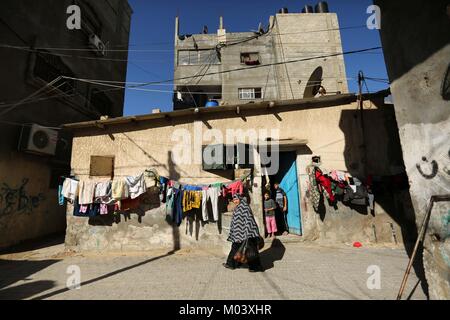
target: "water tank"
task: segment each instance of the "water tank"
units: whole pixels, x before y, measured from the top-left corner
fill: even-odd
[[[301,12],[304,13],[314,13],[313,8],[311,5],[305,5],[302,10]]]
[[[288,8],[284,7],[285,8],[282,8],[277,12],[283,14],[287,14],[288,12]]]
[[[328,3],[324,1],[320,1],[315,7],[315,12],[318,13],[327,13],[329,12]]]
[[[210,100],[206,103],[205,107],[217,107],[219,105],[217,101],[215,100]]]

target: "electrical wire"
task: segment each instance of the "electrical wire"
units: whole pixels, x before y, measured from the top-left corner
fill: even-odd
[[[250,66],[215,72],[207,73],[204,75],[212,75],[223,74],[240,71],[247,71],[253,69],[271,66],[273,66],[294,63],[313,60],[345,55],[376,50],[382,47],[375,47],[369,48],[362,49],[336,53],[325,55],[304,58],[286,61],[284,62],[278,62],[253,66]],[[183,80],[194,78],[193,76],[187,76],[185,77],[181,77],[158,81],[154,81],[143,83],[144,84],[135,85],[135,87],[141,87],[146,86],[152,84],[158,84]],[[76,80],[80,81],[82,79],[64,76],[64,78],[69,79]]]

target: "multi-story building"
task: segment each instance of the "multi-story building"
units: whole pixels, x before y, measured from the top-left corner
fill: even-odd
[[[57,128],[64,123],[99,119],[103,116],[117,117],[123,115],[124,90],[107,90],[100,86],[61,77],[96,79],[108,79],[125,82],[127,66],[127,54],[132,10],[126,0],[104,0],[23,1],[5,0],[0,3],[0,110],[0,248],[25,240],[64,230],[65,226],[64,207],[58,208],[57,195],[58,178],[70,174],[71,137]],[[76,22],[78,18],[81,22],[78,29]],[[73,10],[73,5],[80,10]]]
[[[207,33],[206,27],[203,34],[181,35],[179,31],[179,17],[175,23],[175,35],[174,110],[197,106],[202,108],[208,100],[216,100],[222,105],[255,102],[263,100],[288,100],[315,96],[321,87],[320,93],[348,93],[343,55],[334,55],[342,52],[342,46],[337,15],[329,12],[326,6],[317,6],[316,14],[304,9],[303,12],[289,13],[284,9],[274,16],[270,17],[268,27],[259,26],[255,32],[228,32],[224,29],[222,16],[217,33]],[[319,59],[307,59],[324,56]]]

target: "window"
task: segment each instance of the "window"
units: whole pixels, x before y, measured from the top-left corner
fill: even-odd
[[[113,177],[114,173],[114,156],[91,156],[90,163],[90,176],[96,176]]]
[[[240,58],[240,60],[241,64],[250,65],[258,65],[260,64],[260,60],[259,53],[255,52],[251,53],[241,53]]]
[[[239,98],[240,100],[244,100],[261,99],[262,97],[262,89],[260,88],[240,88],[239,91]]]
[[[192,65],[213,64],[220,64],[217,54],[215,50],[209,49],[204,49],[202,50],[178,50],[178,65]]]
[[[70,69],[64,64],[59,56],[52,55],[47,51],[40,51],[36,53],[36,59],[33,71],[33,75],[48,83],[54,80],[58,77],[63,75],[70,77],[74,77],[74,75]],[[69,94],[73,93],[75,86],[75,81],[68,79],[62,79],[52,85],[65,93]]]

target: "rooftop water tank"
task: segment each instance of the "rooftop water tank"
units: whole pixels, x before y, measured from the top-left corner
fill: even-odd
[[[301,12],[304,13],[314,13],[313,7],[310,5],[305,5],[302,10]]]
[[[219,105],[217,101],[215,100],[210,100],[206,103],[205,107],[217,107]]]
[[[315,12],[318,13],[327,13],[329,12],[328,3],[324,1],[320,1],[315,7]]]

